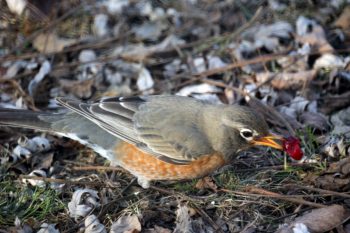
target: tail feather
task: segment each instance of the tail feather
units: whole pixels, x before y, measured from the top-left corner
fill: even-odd
[[[52,130],[50,122],[45,121],[41,119],[41,116],[48,115],[45,113],[35,112],[27,110],[14,109],[0,108],[0,126],[2,125],[4,126],[19,127],[38,130],[43,131],[48,131]]]

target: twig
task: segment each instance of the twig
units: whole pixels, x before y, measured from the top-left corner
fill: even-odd
[[[318,188],[311,187],[307,186],[302,186],[294,184],[288,184],[283,186],[287,188],[298,189],[302,189],[317,192],[325,194],[327,194],[342,197],[346,198],[350,198],[350,194],[337,192],[335,191],[326,190]]]
[[[198,207],[194,205],[192,205],[192,208],[194,208],[198,214],[214,228],[215,232],[217,232],[224,233],[220,226],[215,223],[212,219],[205,211]]]
[[[168,195],[175,196],[177,193],[171,190],[169,190],[158,187],[152,185],[151,184],[150,189],[163,193]]]
[[[265,170],[283,170],[285,169],[285,165],[276,165],[274,166],[267,166],[263,167],[253,168],[239,169],[233,171],[236,173],[240,173],[251,172]],[[311,164],[307,163],[290,163],[292,164],[288,164],[288,166],[293,167],[300,167],[305,168],[311,167]]]
[[[253,196],[260,197],[274,198],[283,200],[298,204],[306,205],[318,208],[326,207],[326,205],[305,201],[304,199],[287,196],[269,191],[263,189],[250,186],[246,188],[246,192],[229,190],[227,189],[220,189],[220,191],[241,195]]]
[[[124,169],[120,167],[104,166],[75,166],[71,168],[73,169],[71,170],[80,171],[84,171],[97,170],[114,171],[125,171]]]

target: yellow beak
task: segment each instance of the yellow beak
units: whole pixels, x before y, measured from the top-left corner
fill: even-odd
[[[274,148],[279,150],[283,150],[283,146],[280,144],[276,142],[276,140],[280,141],[283,140],[283,137],[275,135],[269,134],[271,135],[260,137],[258,137],[252,140],[253,145],[260,146],[266,146]]]

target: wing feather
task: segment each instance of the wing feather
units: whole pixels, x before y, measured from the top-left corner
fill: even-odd
[[[186,164],[204,154],[208,154],[213,151],[205,134],[196,125],[198,118],[201,113],[203,105],[202,103],[190,98],[175,96],[152,96],[148,97],[116,97],[103,99],[99,101],[91,103],[81,103],[59,97],[58,102],[64,106],[78,113],[94,122],[101,127],[112,134],[124,140],[137,146],[142,150],[155,156],[164,161],[172,163]]]

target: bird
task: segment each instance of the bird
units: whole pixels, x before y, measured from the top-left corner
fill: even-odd
[[[280,150],[284,150],[280,142],[282,137],[269,132],[269,128],[264,118],[253,109],[243,105],[212,104],[189,97],[173,95],[152,95],[148,96],[120,97],[109,97],[90,102],[83,102],[63,97],[55,98],[64,109],[54,113],[50,112],[37,112],[26,110],[0,108],[0,125],[15,127],[20,127],[44,131],[73,139],[91,148],[97,153],[109,160],[113,166],[121,166],[137,178],[139,184],[144,188],[150,188],[150,181],[167,180],[189,180],[206,176],[211,174],[218,169],[228,164],[242,151],[254,146],[266,146]]]

